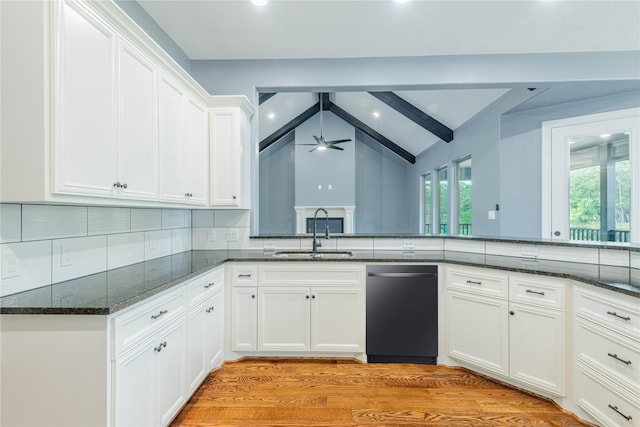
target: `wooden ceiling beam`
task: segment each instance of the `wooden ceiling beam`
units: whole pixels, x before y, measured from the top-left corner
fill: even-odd
[[[329,102],[329,110],[352,126],[361,131],[373,139],[405,160],[412,164],[415,164],[415,156],[402,148],[384,136],[350,114],[333,103]]]
[[[320,111],[320,104],[317,103],[300,114],[270,135],[264,139],[259,144],[259,152],[261,152],[299,126]]]
[[[447,143],[453,141],[453,130],[405,100],[399,96],[392,92],[369,92],[369,94],[375,97],[428,131]]]

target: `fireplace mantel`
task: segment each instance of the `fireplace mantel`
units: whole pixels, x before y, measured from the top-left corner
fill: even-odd
[[[306,234],[306,218],[313,218],[317,209],[324,208],[328,213],[329,217],[336,218],[343,218],[344,232],[346,234],[353,234],[354,230],[354,214],[355,206],[294,206],[296,213],[296,234]],[[319,217],[323,218],[325,217],[323,212],[319,213]]]

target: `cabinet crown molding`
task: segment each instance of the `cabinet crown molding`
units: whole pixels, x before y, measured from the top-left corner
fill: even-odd
[[[217,95],[209,96],[209,100],[207,104],[208,107],[213,108],[237,107],[242,108],[249,118],[252,117],[255,112],[255,107],[251,103],[246,96],[242,95],[227,96]]]

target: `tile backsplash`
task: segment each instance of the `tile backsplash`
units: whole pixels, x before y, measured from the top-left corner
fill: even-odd
[[[0,204],[0,296],[8,295],[51,284],[177,253],[192,250],[192,211],[183,209],[102,207],[79,206]]]

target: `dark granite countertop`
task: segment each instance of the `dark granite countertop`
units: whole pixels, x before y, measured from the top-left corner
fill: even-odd
[[[380,262],[421,262],[446,263],[491,268],[516,272],[539,274],[573,279],[618,292],[640,298],[640,269],[529,258],[523,258],[448,251],[417,251],[413,252],[391,251],[352,251],[353,257],[338,259],[324,259],[316,260],[273,257],[272,253],[257,251],[196,250],[189,251],[67,281],[0,298],[0,314],[48,314],[109,315],[177,285],[226,262],[361,262],[365,263]]]

